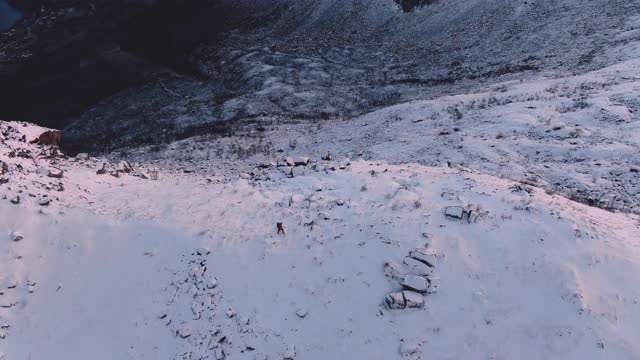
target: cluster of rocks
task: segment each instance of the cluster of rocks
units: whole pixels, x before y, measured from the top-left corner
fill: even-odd
[[[390,293],[385,297],[384,301],[387,307],[391,309],[398,309],[421,308],[424,306],[424,294],[435,292],[436,284],[432,281],[431,276],[437,260],[437,255],[435,251],[429,248],[417,248],[409,252],[408,256],[404,258],[402,263],[392,262],[385,263],[385,275],[399,282],[403,290]]]
[[[159,312],[158,318],[168,327],[175,336],[185,341],[185,346],[177,355],[177,359],[193,360],[198,359],[211,359],[220,360],[248,354],[252,354],[257,358],[267,358],[259,352],[258,338],[262,335],[255,331],[250,317],[243,316],[225,301],[224,296],[217,279],[208,269],[207,260],[211,250],[205,248],[199,248],[189,256],[185,256],[186,267],[179,271],[168,289],[168,300],[165,309]],[[180,309],[189,307],[191,312],[187,315]]]
[[[97,175],[101,175],[108,174],[114,177],[119,178],[124,175],[130,175],[144,179],[159,180],[159,170],[155,169],[148,171],[143,170],[134,168],[129,162],[125,160],[120,160],[117,164],[113,164],[109,162],[104,162],[101,166],[96,172]],[[86,154],[77,154],[83,158],[89,156]]]

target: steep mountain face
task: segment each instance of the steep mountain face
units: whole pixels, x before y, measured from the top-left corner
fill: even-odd
[[[2,47],[0,54],[0,81],[4,84],[1,97],[4,118],[29,119],[52,126],[62,127],[69,116],[80,114],[100,99],[142,82],[148,75],[163,67],[173,68],[182,72],[189,72],[191,68],[185,56],[213,29],[204,26],[208,18],[206,0],[198,0],[185,3],[170,0],[148,1],[58,1],[15,0],[10,3],[26,16],[12,30],[0,36]]]
[[[100,151],[148,142],[163,143],[208,129],[217,129],[220,121],[261,121],[267,119],[317,120],[354,117],[379,108],[407,101],[431,98],[440,94],[470,91],[487,83],[528,76],[584,73],[625,59],[625,54],[614,49],[630,42],[634,38],[614,38],[640,10],[640,2],[594,0],[587,3],[573,0],[550,1],[500,0],[401,1],[391,0],[278,0],[272,1],[234,0],[178,2],[174,0],[138,1],[11,1],[26,17],[9,33],[0,37],[0,80],[4,85],[0,98],[3,117],[29,120],[66,129],[68,144],[80,144],[85,150]]]

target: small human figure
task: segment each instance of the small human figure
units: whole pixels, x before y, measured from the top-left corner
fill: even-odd
[[[285,234],[284,227],[283,228],[283,223],[279,222],[277,222],[277,230],[278,232],[276,233],[281,234],[279,233]]]

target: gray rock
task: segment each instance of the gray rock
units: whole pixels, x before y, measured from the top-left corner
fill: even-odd
[[[201,256],[208,255],[210,254],[210,250],[206,248],[202,247],[203,248],[198,248],[196,251],[197,254]]]
[[[430,249],[424,248],[418,248],[410,251],[409,256],[426,264],[434,268],[437,260],[435,251]]]
[[[386,276],[395,279],[399,280],[403,279],[407,271],[406,267],[396,262],[390,261],[385,264],[384,271]]]
[[[410,273],[418,275],[427,276],[431,274],[433,270],[431,267],[422,262],[411,257],[405,257],[403,262],[408,268]]]
[[[75,158],[78,160],[88,160],[89,158],[89,154],[87,153],[78,153]]]
[[[16,242],[17,242],[23,239],[24,238],[22,234],[18,232],[15,231],[10,234],[10,240]]]
[[[402,286],[410,290],[420,293],[426,293],[429,287],[429,280],[426,278],[421,276],[415,275],[410,274],[405,276],[401,283]]]
[[[452,218],[459,219],[463,219],[464,213],[464,208],[460,206],[450,206],[445,208],[445,216]]]
[[[385,302],[387,306],[391,309],[404,309],[406,308],[406,304],[405,299],[402,293],[403,292],[395,292],[388,294],[385,298]]]
[[[406,308],[422,308],[424,305],[424,297],[420,294],[416,292],[410,291],[403,291],[402,293],[404,297],[406,305]]]

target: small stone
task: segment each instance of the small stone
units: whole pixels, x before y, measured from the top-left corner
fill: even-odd
[[[218,283],[217,278],[213,277],[213,279],[212,277],[207,285],[208,290],[209,289],[213,289],[217,287]]]
[[[330,220],[331,218],[331,217],[328,213],[322,212],[318,214],[318,217],[321,219],[326,220]]]
[[[203,248],[198,248],[196,251],[198,255],[203,256],[208,255],[210,254],[210,250],[206,248],[202,247]]]
[[[20,204],[21,200],[20,196],[18,195],[15,196],[10,199],[10,202],[15,205]]]
[[[87,153],[78,153],[75,158],[78,160],[88,160],[89,158],[89,154]]]
[[[187,338],[191,336],[191,332],[190,328],[185,326],[185,327],[182,328],[177,331],[179,332],[177,332],[180,337],[184,339],[185,338]]]
[[[342,199],[339,199],[335,200],[336,205],[341,206],[343,206],[345,203],[346,202]]]
[[[296,315],[301,318],[305,318],[308,314],[309,311],[307,309],[301,308],[296,311]]]
[[[247,173],[243,173],[245,172],[241,173],[240,172],[239,177],[242,179],[248,180],[251,179],[251,175]]]
[[[62,178],[64,173],[63,170],[56,168],[50,168],[49,171],[48,176],[54,178]]]
[[[419,352],[419,348],[418,344],[412,343],[410,343],[402,341],[400,347],[399,351],[402,356],[408,356],[416,354],[420,353]]]
[[[289,346],[285,351],[283,355],[283,359],[286,360],[294,360],[296,355],[295,346]]]
[[[228,318],[232,318],[236,316],[236,312],[232,308],[228,308],[226,312],[226,314]]]

